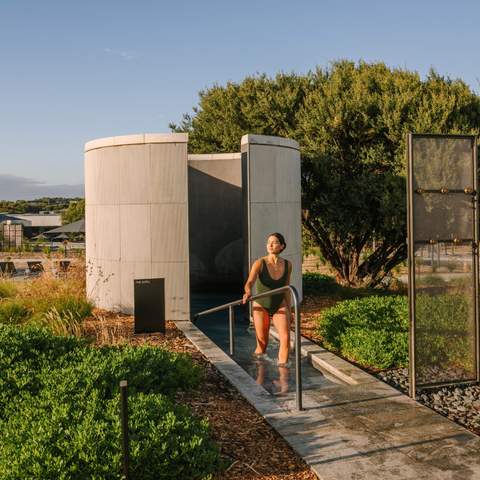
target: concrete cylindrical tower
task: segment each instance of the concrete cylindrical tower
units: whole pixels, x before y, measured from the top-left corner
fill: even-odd
[[[244,233],[245,249],[247,256],[246,269],[249,270],[256,259],[266,254],[266,240],[269,233],[280,232],[286,237],[287,248],[281,255],[292,263],[293,269],[291,282],[302,298],[302,250],[301,227],[301,166],[299,146],[297,142],[286,138],[249,134],[242,137],[241,141],[242,163],[242,184],[244,200]]]
[[[187,148],[188,134],[140,134],[98,139],[85,144],[86,248],[87,272],[87,295],[98,307],[129,313],[133,313],[133,280],[145,278],[165,278],[165,294],[166,318],[173,320],[189,320],[189,265],[188,222]]]

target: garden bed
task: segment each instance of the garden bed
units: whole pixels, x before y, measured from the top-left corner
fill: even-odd
[[[87,334],[95,339],[98,344],[126,342],[131,345],[149,344],[163,347],[171,351],[188,353],[196,364],[200,366],[205,376],[204,380],[196,390],[181,394],[179,400],[190,407],[196,414],[208,419],[214,440],[220,447],[221,455],[228,460],[229,466],[226,471],[218,474],[215,478],[236,480],[244,479],[281,480],[315,480],[317,477],[287,443],[215,368],[184,336],[175,326],[174,322],[167,322],[167,334],[133,335],[133,317],[95,309],[95,316],[88,319],[85,324]]]
[[[417,401],[455,422],[463,426],[474,433],[480,436],[480,386],[467,384],[439,388],[427,389],[417,392]],[[322,294],[321,290],[316,294],[308,294],[304,300],[302,308],[302,334],[312,341],[325,347],[325,341],[319,328],[320,317],[329,309],[352,297],[348,296]],[[408,395],[408,356],[404,345],[403,359],[401,368],[392,364],[390,368],[384,369],[364,361],[357,361],[350,356],[344,356],[338,350],[334,352],[351,363],[373,375],[407,395]],[[343,315],[358,315],[357,307],[361,309],[356,326],[357,332],[361,333],[360,325],[364,330],[368,330],[368,321],[364,320],[370,316],[374,319],[378,314],[379,323],[386,323],[379,311],[392,301],[378,302],[374,300],[367,302],[355,302],[351,309],[344,309]],[[446,305],[441,311],[436,312],[441,321],[458,313],[463,305],[458,297],[449,298],[451,305]],[[339,339],[344,333],[339,326],[343,321],[341,312],[345,304],[340,308],[336,308],[337,318],[329,318],[330,325],[338,329]],[[405,311],[401,316],[397,313],[394,318],[405,325]],[[358,336],[360,351],[367,344]],[[388,342],[382,345],[384,351],[389,353],[394,348],[388,348]],[[433,308],[425,301],[429,312]],[[435,307],[443,304],[437,300]],[[332,310],[327,316],[335,315]],[[379,332],[373,332],[370,336],[377,335]],[[348,337],[342,336],[342,343]],[[403,306],[406,310],[406,298]],[[395,344],[398,348],[398,338]],[[403,343],[407,342],[405,336]],[[371,325],[376,325],[374,320]]]

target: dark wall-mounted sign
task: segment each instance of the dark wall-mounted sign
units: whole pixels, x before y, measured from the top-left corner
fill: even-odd
[[[136,334],[141,333],[165,333],[165,283],[163,278],[157,278],[153,279],[134,279],[134,306],[135,324],[134,331]]]

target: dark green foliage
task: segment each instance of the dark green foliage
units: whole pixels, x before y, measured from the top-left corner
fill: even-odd
[[[205,420],[201,421],[191,415],[186,407],[175,406],[160,395],[148,395],[139,394],[133,398],[131,403],[133,407],[131,412],[132,438],[131,447],[133,468],[131,477],[145,480],[168,479],[194,479],[205,478],[208,474],[212,474],[219,469],[218,448],[208,439],[208,424]]]
[[[179,389],[190,389],[196,387],[200,379],[198,370],[186,356],[173,354],[161,349],[152,347],[103,347],[77,349],[65,356],[60,364],[42,380],[45,386],[52,389],[64,384],[71,387],[73,392],[77,390],[98,390],[104,398],[112,398],[118,390],[118,383],[125,378],[128,382],[130,392],[160,393],[172,395]]]
[[[20,393],[38,393],[42,388],[44,372],[54,371],[64,356],[82,346],[86,343],[73,337],[63,337],[55,336],[47,330],[35,328],[20,329],[12,326],[0,325],[0,419],[6,406],[15,400]]]
[[[437,365],[461,367],[471,371],[473,367],[474,345],[474,317],[472,299],[468,296],[458,293],[436,295],[418,294],[416,301],[416,343],[421,347],[417,349],[417,362],[419,366],[433,366]]]
[[[210,441],[207,423],[192,416],[188,408],[173,404],[175,393],[197,386],[200,379],[200,372],[186,356],[173,354],[157,348],[108,347],[94,348],[75,338],[55,336],[46,329],[0,326],[0,471],[1,479],[31,478],[36,479],[121,479],[119,407],[118,383],[122,379],[128,379],[131,441],[131,465],[133,477],[142,479],[169,478],[189,479],[204,478],[220,468],[218,448]]]
[[[79,198],[71,199],[73,198],[53,197],[44,197],[34,200],[18,200],[16,201],[0,200],[0,212],[17,213],[38,213],[41,211],[53,211],[57,212],[68,208],[71,202],[75,200],[83,200]]]
[[[387,368],[405,366],[408,362],[408,298],[403,296],[372,296],[368,298],[344,301],[326,311],[319,320],[318,332],[322,337],[325,346],[364,366],[379,368]],[[433,295],[421,294],[417,295],[416,310],[416,325],[417,367],[435,366],[440,368],[461,367],[471,371],[473,363],[473,356],[472,305],[468,297],[462,294],[448,294],[443,293]]]
[[[323,337],[325,346],[358,363],[365,366],[380,368],[400,367],[408,364],[408,310],[407,299],[402,296],[373,296],[362,299],[344,301],[326,311],[319,323],[319,334]]]
[[[338,291],[341,287],[337,284],[335,280],[332,276],[311,272],[308,272],[302,274],[303,284],[303,292],[307,295],[312,294],[319,295],[330,294]]]
[[[217,85],[200,93],[199,105],[191,116],[186,115],[180,125],[170,125],[174,131],[189,132],[189,145],[194,153],[239,151],[241,135],[248,133],[285,136],[298,140],[301,147],[303,223],[313,243],[319,246],[323,257],[335,270],[340,283],[355,286],[376,286],[398,264],[406,258],[405,142],[407,132],[456,133],[478,133],[480,122],[480,99],[462,80],[452,80],[431,71],[423,81],[416,72],[389,68],[382,63],[339,61],[326,68],[305,75],[281,74],[272,79],[262,75],[246,78],[240,83],[229,82],[225,87]]]
[[[75,200],[70,201],[68,208],[62,213],[62,223],[65,224],[72,223],[82,219],[85,217],[85,199]]]
[[[99,479],[119,479],[121,475],[119,396],[106,401],[97,390],[72,392],[61,387],[57,389],[43,389],[38,396],[24,395],[15,407],[8,409],[5,420],[0,425],[2,440],[0,447],[0,471],[2,479],[32,478],[45,480],[94,478]],[[165,396],[158,394],[138,394],[129,397],[129,412],[131,443],[131,478],[152,479],[195,479],[203,478],[219,469],[218,450],[209,438],[208,423],[192,416],[187,408],[175,405]]]

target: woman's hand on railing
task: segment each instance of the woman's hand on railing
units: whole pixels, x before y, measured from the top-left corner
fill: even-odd
[[[242,303],[245,304],[251,296],[251,293],[247,292],[243,295],[242,299]]]

